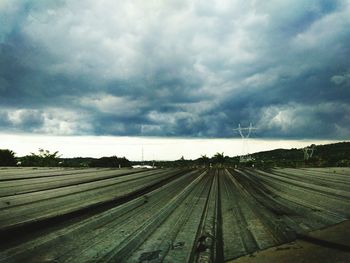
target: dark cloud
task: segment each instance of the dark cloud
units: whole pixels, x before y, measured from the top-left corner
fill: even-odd
[[[255,133],[256,137],[348,139],[350,133],[350,61],[350,5],[348,1],[271,1],[267,2],[247,1],[169,1],[162,3],[158,1],[135,2],[95,1],[33,1],[4,0],[0,4],[0,125],[3,131],[61,134],[126,135],[204,137],[235,137],[233,130],[238,124],[247,125],[251,122],[259,128]]]

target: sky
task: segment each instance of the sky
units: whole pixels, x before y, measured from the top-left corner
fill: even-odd
[[[104,0],[0,0],[0,148],[18,145],[18,141],[34,139],[31,146],[15,147],[18,152],[27,152],[35,146],[35,138],[42,138],[42,144],[70,140],[85,141],[99,149],[100,136],[116,143],[128,139],[129,146],[124,147],[126,151],[143,138],[159,144],[171,139],[174,150],[181,138],[195,147],[200,139],[212,142],[203,151],[211,154],[217,142],[239,137],[233,129],[251,123],[257,128],[251,136],[267,143],[286,141],[292,147],[294,142],[315,142],[349,140],[350,133],[350,0],[344,0],[286,0],[252,1],[246,0],[187,1],[177,0],[134,0],[126,1]],[[164,158],[172,156],[167,149],[163,151]],[[104,152],[95,151],[90,154],[109,154],[109,149]],[[78,154],[82,151],[77,147],[71,151]],[[261,149],[253,144],[252,149]]]

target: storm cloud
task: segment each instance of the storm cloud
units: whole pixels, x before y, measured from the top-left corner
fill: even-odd
[[[0,129],[6,132],[25,132],[58,135],[110,135],[200,137],[219,138],[237,136],[232,130],[240,123],[244,126],[251,122],[257,127],[254,136],[270,138],[349,139],[350,130],[350,2],[346,0],[332,1],[304,1],[300,0],[274,1],[217,0],[207,1],[163,1],[61,0],[57,1],[3,0],[0,5]]]

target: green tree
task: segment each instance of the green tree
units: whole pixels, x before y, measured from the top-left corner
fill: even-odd
[[[206,168],[209,164],[209,160],[211,160],[205,155],[201,155],[201,157],[199,159],[200,163],[204,165]]]
[[[16,166],[17,162],[15,157],[15,153],[13,151],[6,149],[0,149],[0,166]]]
[[[55,153],[50,153],[50,151],[42,149],[39,149],[39,153],[38,154],[32,153],[29,155],[25,156],[21,158],[21,165],[24,166],[32,166],[47,167],[51,167],[58,166],[59,164],[59,158],[58,151],[54,152]]]
[[[213,157],[212,159],[214,163],[215,164],[221,167],[224,163],[225,163],[226,159],[223,152],[221,153],[217,152]]]
[[[111,156],[113,157],[103,157],[98,159],[94,159],[90,162],[89,166],[92,167],[112,167],[116,168],[121,167],[131,167],[131,162],[127,159],[124,157],[120,158],[116,156]]]

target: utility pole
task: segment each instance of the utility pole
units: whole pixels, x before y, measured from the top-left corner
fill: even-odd
[[[144,151],[143,146],[142,144],[141,154],[142,154],[141,158],[142,156],[141,160],[141,164],[144,165]]]

